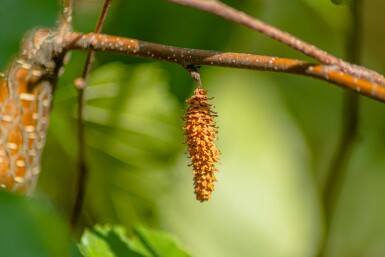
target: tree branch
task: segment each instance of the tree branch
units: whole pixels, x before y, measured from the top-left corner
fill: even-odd
[[[87,56],[83,72],[82,77],[75,80],[75,86],[78,91],[78,106],[77,110],[78,124],[78,182],[77,190],[71,215],[71,224],[73,228],[75,228],[80,216],[84,200],[85,194],[86,183],[88,175],[88,167],[86,161],[85,136],[84,108],[85,105],[84,101],[84,93],[92,67],[93,61],[94,61],[95,51],[89,49]],[[96,33],[100,33],[102,29],[104,23],[111,4],[111,0],[105,0],[96,26],[94,32]]]
[[[92,33],[85,34],[73,32],[69,32],[65,37],[64,47],[67,50],[83,50],[87,51],[90,49],[97,51],[123,54],[131,56],[141,57],[170,62],[186,67],[192,65],[204,65],[236,68],[258,70],[297,74],[317,78],[338,85],[385,103],[385,85],[376,82],[371,78],[366,79],[366,76],[355,75],[360,73],[363,67],[350,64],[350,72],[344,72],[338,65],[318,64],[314,64],[299,60],[258,55],[247,54],[183,48],[153,43],[134,39],[102,34]]]
[[[213,0],[167,0],[167,1],[201,10],[218,16],[233,22],[250,28],[278,41],[306,55],[307,55],[324,64],[335,65],[341,68],[342,71],[355,77],[361,79],[385,86],[385,77],[375,71],[359,66],[351,64],[324,51],[306,42],[301,40],[286,32],[282,31],[271,25],[265,23],[225,4],[219,1]]]

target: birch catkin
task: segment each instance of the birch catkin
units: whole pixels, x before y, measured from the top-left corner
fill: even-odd
[[[53,91],[63,66],[66,52],[61,46],[61,38],[59,32],[63,29],[59,26],[58,30],[42,28],[36,29],[28,33],[23,42],[19,56],[9,66],[6,72],[0,79],[0,188],[9,191],[27,193],[33,192],[40,170],[40,160],[45,142]]]
[[[207,102],[211,99],[206,96],[207,90],[198,88],[194,91],[194,95],[185,101],[190,104],[186,114],[184,117],[185,123],[184,129],[185,131],[186,143],[188,146],[188,151],[191,162],[191,166],[193,166],[194,182],[196,198],[201,202],[209,200],[211,197],[211,193],[214,189],[214,184],[212,183],[217,181],[214,173],[218,170],[215,166],[219,159],[220,152],[217,148],[214,142],[216,139],[215,135],[219,132],[213,119],[217,114],[211,110],[211,105]]]

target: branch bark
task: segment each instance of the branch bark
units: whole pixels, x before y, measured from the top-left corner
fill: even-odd
[[[379,83],[372,77],[363,76],[361,72],[368,69],[357,65],[349,64],[349,72],[342,70],[341,67],[335,64],[322,64],[310,63],[305,61],[285,58],[238,53],[182,48],[173,46],[158,44],[134,39],[95,33],[84,34],[74,32],[70,32],[65,36],[64,43],[65,50],[83,50],[87,51],[91,49],[97,51],[115,53],[164,61],[178,64],[184,67],[195,65],[204,65],[236,68],[257,70],[297,74],[311,77],[323,80],[338,85],[385,103],[385,84]]]
[[[385,86],[385,77],[382,75],[370,69],[352,64],[330,54],[298,38],[271,25],[265,23],[225,4],[219,1],[215,0],[166,0],[170,2],[190,7],[213,14],[238,24],[248,27],[282,43],[324,64],[335,65],[341,68],[342,71],[355,77]]]

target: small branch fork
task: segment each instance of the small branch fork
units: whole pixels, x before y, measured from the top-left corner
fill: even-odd
[[[336,64],[314,64],[304,61],[299,60],[258,55],[247,54],[183,48],[147,42],[134,39],[95,33],[84,34],[75,32],[69,32],[65,37],[64,47],[68,50],[90,50],[122,54],[165,61],[181,65],[183,67],[198,65],[202,65],[226,67],[297,74],[317,78],[338,85],[385,103],[385,82],[380,79],[375,80],[375,76],[383,77],[375,72],[360,66],[348,64],[350,70],[344,71]],[[379,75],[367,76],[367,73]],[[364,70],[366,75],[362,75]]]

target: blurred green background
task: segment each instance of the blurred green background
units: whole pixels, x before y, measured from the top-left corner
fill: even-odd
[[[155,61],[110,54],[98,54],[86,95],[87,155],[90,171],[81,223],[82,227],[91,227],[96,224],[113,223],[123,224],[128,230],[142,224],[160,229],[174,235],[192,256],[207,257],[261,256],[270,257],[306,257],[315,255],[323,229],[323,216],[319,190],[336,149],[342,122],[343,90],[331,84],[299,76],[213,67],[201,67],[203,86],[207,88],[218,113],[217,123],[219,127],[218,146],[222,153],[216,190],[208,203],[198,203],[193,195],[192,172],[185,151],[181,117],[186,106],[184,100],[191,95],[194,85],[186,72],[178,66]],[[328,241],[327,256],[385,256],[385,157],[385,105],[361,96],[359,136],[349,163],[331,228],[331,235]],[[103,32],[171,45],[195,48],[271,55],[309,60],[308,58],[257,33],[205,13],[182,7],[160,0],[114,0]],[[39,200],[53,207],[62,219],[59,231],[63,230],[73,204],[76,176],[76,92],[71,82],[82,73],[85,53],[74,52],[65,74],[57,87],[37,191]],[[291,33],[337,56],[344,57],[347,31],[351,20],[346,6],[336,6],[329,0],[227,0],[226,3]],[[54,26],[59,12],[58,1],[34,0],[3,0],[0,9],[0,67],[4,67],[15,56],[24,32],[36,26]],[[384,19],[385,1],[364,0],[362,57],[363,64],[385,74]],[[93,30],[102,2],[98,0],[76,1],[74,23],[75,31],[89,32]],[[15,216],[0,211],[0,218],[12,220]],[[8,230],[0,227],[0,239],[8,236]]]

